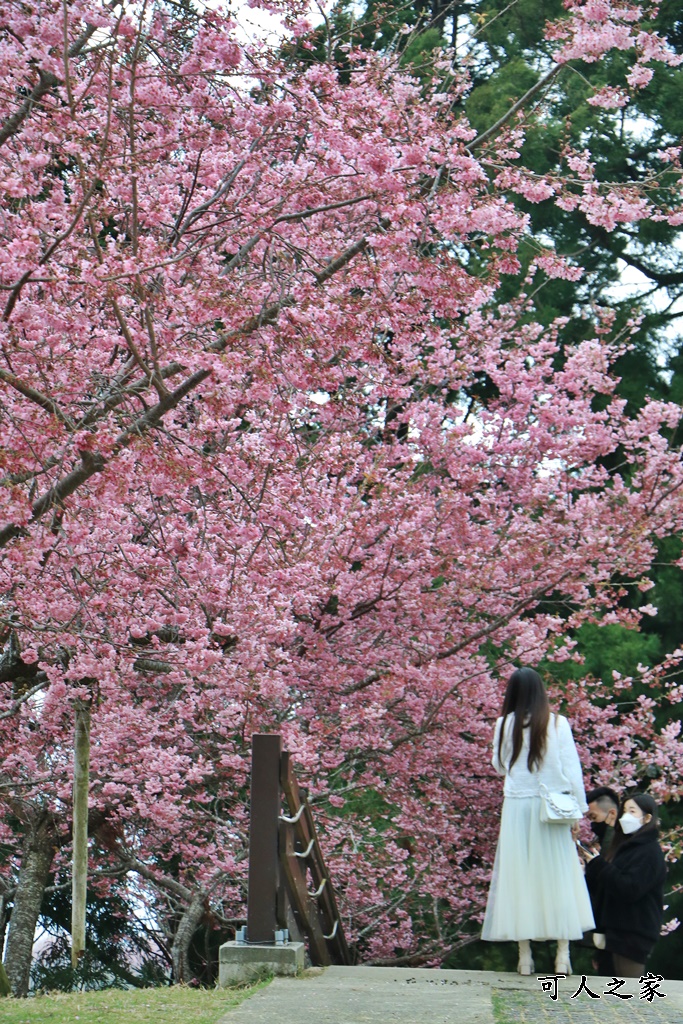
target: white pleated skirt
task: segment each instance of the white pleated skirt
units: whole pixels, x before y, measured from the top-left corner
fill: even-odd
[[[540,822],[540,797],[510,798],[504,799],[500,830],[481,938],[488,941],[579,939],[583,933],[595,927],[589,895],[569,825],[548,824]]]

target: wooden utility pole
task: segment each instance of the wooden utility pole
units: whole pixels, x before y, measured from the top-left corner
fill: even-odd
[[[278,835],[280,808],[280,762],[282,750],[282,741],[279,735],[257,734],[252,737],[252,762],[251,801],[247,919],[247,940],[253,943],[274,943],[277,928],[277,896],[279,885]]]
[[[85,949],[88,855],[88,807],[89,785],[90,735],[90,707],[81,701],[76,704],[74,745],[73,816],[72,834],[73,838],[72,883],[72,919],[71,932],[72,944],[71,953],[72,967],[76,968]]]

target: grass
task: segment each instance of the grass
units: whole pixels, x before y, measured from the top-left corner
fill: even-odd
[[[81,993],[55,993],[24,999],[0,998],[0,1021],[4,1024],[108,1024],[217,1024],[225,1014],[268,982],[264,981],[251,987],[227,989],[195,989],[179,986],[121,991],[114,989]]]
[[[506,991],[504,995],[498,991],[492,991],[491,995],[493,1012],[493,1017],[496,1024],[510,1024],[514,1020],[519,1020],[519,1015],[513,1017],[510,1012],[518,1008],[523,999],[519,994],[511,991]]]

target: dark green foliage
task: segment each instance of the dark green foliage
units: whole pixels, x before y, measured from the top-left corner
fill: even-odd
[[[40,991],[87,991],[108,988],[128,988],[126,983],[117,972],[111,970],[92,950],[86,950],[80,960],[78,967],[74,969],[71,964],[69,938],[61,933],[51,944],[38,955],[32,967],[31,976],[33,987]]]
[[[433,74],[433,57],[442,48],[443,40],[441,32],[438,28],[430,27],[426,31],[412,34],[407,44],[401,53],[400,65],[425,82],[429,82]]]
[[[638,664],[652,666],[658,662],[661,652],[661,642],[658,636],[635,631],[616,624],[601,625],[589,623],[582,626],[576,631],[575,638],[584,663],[565,662],[558,665],[546,664],[543,669],[564,686],[581,677],[589,675],[603,680],[608,696],[614,670],[625,676],[638,675]]]
[[[646,622],[643,627],[652,632],[656,632],[660,639],[664,650],[670,652],[680,646],[683,636],[683,570],[673,563],[682,556],[683,544],[680,538],[671,536],[660,541],[655,565],[651,577],[656,585],[644,597],[658,609],[657,617]]]
[[[683,311],[683,270],[680,264],[680,227],[653,221],[617,226],[612,232],[590,222],[582,211],[562,212],[552,200],[532,204],[513,194],[510,198],[530,219],[529,243],[520,250],[521,274],[504,279],[496,301],[504,301],[518,295],[529,264],[540,244],[548,244],[583,267],[584,275],[580,282],[536,279],[533,315],[544,324],[559,316],[570,317],[561,339],[565,347],[583,339],[589,324],[575,315],[578,304],[596,303],[616,310],[616,332],[635,314],[643,317],[639,333],[631,339],[635,348],[619,360],[620,391],[634,413],[649,396],[683,399],[681,340],[678,324]],[[344,76],[349,68],[343,43],[400,54],[401,64],[425,82],[444,71],[432,70],[432,61],[441,49],[456,45],[453,62],[456,73],[466,69],[461,60],[466,51],[470,90],[453,102],[480,132],[492,127],[551,68],[551,46],[544,39],[545,23],[565,16],[562,0],[472,0],[455,4],[369,0],[360,9],[343,0],[308,38],[312,51],[298,46],[291,56],[307,62],[332,54]],[[630,104],[622,110],[604,110],[587,102],[604,85],[621,86],[635,59],[631,52],[616,51],[593,63],[574,61],[560,71],[543,95],[537,95],[521,112],[526,132],[522,153],[522,164],[541,175],[565,170],[565,147],[588,150],[600,181],[628,185],[649,181],[648,194],[660,202],[674,201],[674,173],[657,152],[678,142],[683,134],[683,77],[679,69],[657,66],[648,89],[633,91]],[[666,0],[651,25],[679,52],[683,52],[683,10],[675,0]]]
[[[72,968],[69,936],[71,920],[71,894],[69,886],[45,894],[38,926],[44,929],[44,938],[39,947],[31,972],[32,983],[35,989],[64,991],[138,987],[161,984],[168,976],[169,967],[157,943],[138,916],[129,897],[113,889],[104,897],[89,892],[86,927],[86,951],[76,969]]]

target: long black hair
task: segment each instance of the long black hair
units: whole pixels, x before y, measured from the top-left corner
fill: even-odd
[[[650,814],[651,818],[648,823],[640,827],[635,833],[625,834],[622,830],[619,820],[616,822],[614,837],[605,856],[605,860],[612,860],[618,849],[634,835],[638,835],[644,832],[658,831],[659,822],[657,805],[653,797],[646,793],[634,792],[623,797],[619,810],[619,819],[623,815],[625,806],[629,800],[633,800],[644,814]]]
[[[541,764],[545,752],[550,711],[546,690],[540,675],[532,668],[524,667],[514,671],[508,680],[502,710],[502,720],[498,746],[498,757],[502,764],[502,747],[507,716],[513,713],[514,719],[512,734],[512,753],[508,767],[508,771],[518,758],[522,748],[524,726],[530,726],[528,765],[530,771]]]

